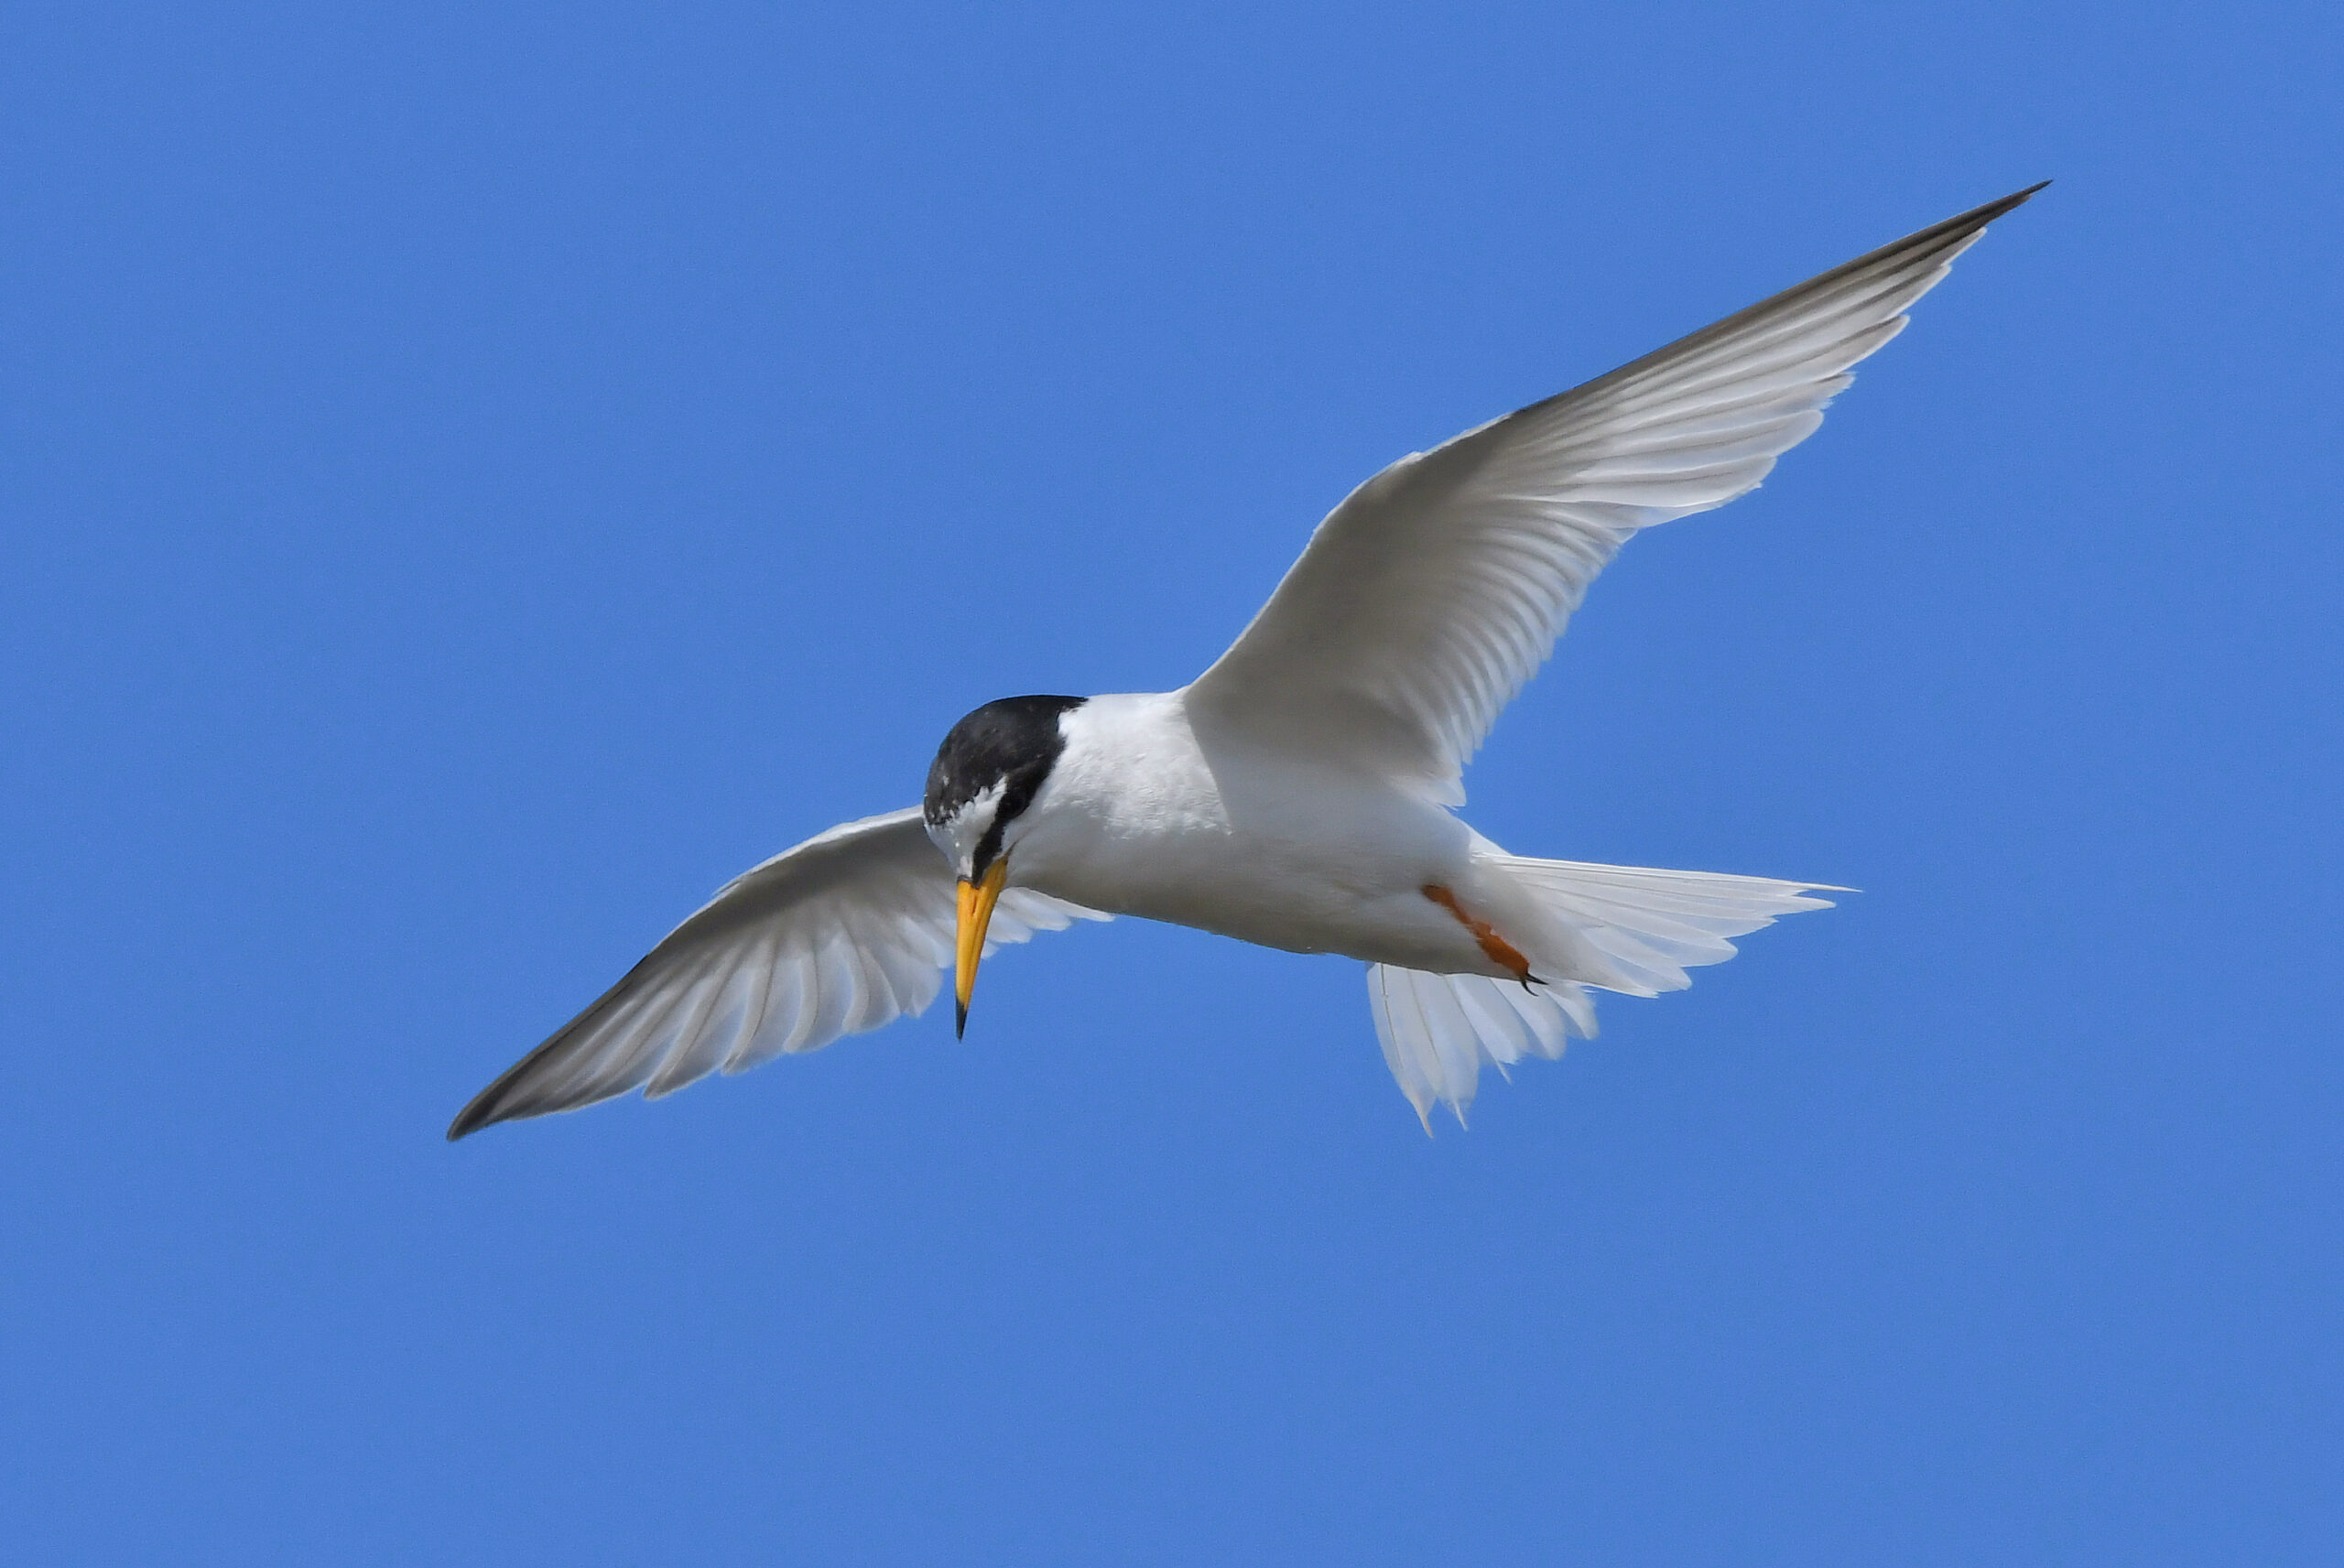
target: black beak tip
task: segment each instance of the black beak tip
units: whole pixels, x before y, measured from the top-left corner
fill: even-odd
[[[968,1010],[966,1004],[956,1000],[956,1019],[955,1031],[956,1040],[964,1038]]]

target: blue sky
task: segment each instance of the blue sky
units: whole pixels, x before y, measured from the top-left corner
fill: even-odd
[[[2329,6],[1707,5],[1420,7],[114,6],[19,5],[0,26],[0,1024],[18,1086],[1,1112],[0,1510],[26,1563],[2316,1563],[2344,1548],[2338,1323],[2338,705],[2339,22]],[[2058,183],[1983,241],[1760,493],[1636,541],[1469,775],[1474,821],[1522,852],[1854,883],[1862,896],[1757,935],[1683,996],[1606,1004],[1602,1038],[1485,1087],[1470,1131],[1426,1140],[1379,1061],[1357,969],[1125,921],[1002,954],[962,1045],[944,1012],[734,1080],[442,1143],[451,1112],[735,871],[836,820],[907,804],[950,720],[993,696],[1177,686],[1242,627],[1324,510],[1374,468],[1940,217],[2046,177]]]

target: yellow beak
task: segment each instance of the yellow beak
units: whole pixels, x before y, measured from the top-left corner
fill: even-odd
[[[1005,856],[995,860],[980,881],[960,880],[958,885],[958,914],[956,936],[956,1039],[964,1033],[970,1002],[989,926],[996,904],[1004,889],[1007,871]]]

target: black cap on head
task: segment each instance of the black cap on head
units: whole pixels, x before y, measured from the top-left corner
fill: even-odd
[[[967,715],[955,725],[942,743],[928,777],[923,816],[929,826],[940,827],[954,820],[980,796],[998,785],[1001,791],[978,847],[970,874],[980,877],[1000,852],[1004,827],[1027,808],[1065,746],[1059,718],[1086,699],[1065,696],[1025,696],[992,701]]]

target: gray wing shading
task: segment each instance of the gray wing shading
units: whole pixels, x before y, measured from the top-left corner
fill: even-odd
[[[734,1072],[923,1011],[935,1000],[952,958],[956,887],[950,867],[926,834],[917,807],[841,825],[786,851],[733,881],[663,940],[616,985],[476,1097],[457,1117],[447,1133],[451,1141],[495,1122],[573,1109],[640,1088],[655,1099],[717,1070]],[[1101,914],[1026,889],[1011,888],[996,907],[987,949]]]
[[[1264,744],[1337,755],[1413,784],[1445,804],[1462,804],[1461,772],[1506,703],[1544,661],[1597,573],[1637,530],[1721,505],[1758,485],[1780,455],[1817,429],[1827,404],[1853,379],[1849,372],[1904,326],[1904,310],[1944,276],[1953,258],[2040,185],[1930,227],[1790,289],[1610,373],[1392,465],[1362,486],[1330,514],[1250,627],[1188,691],[1191,713]]]

